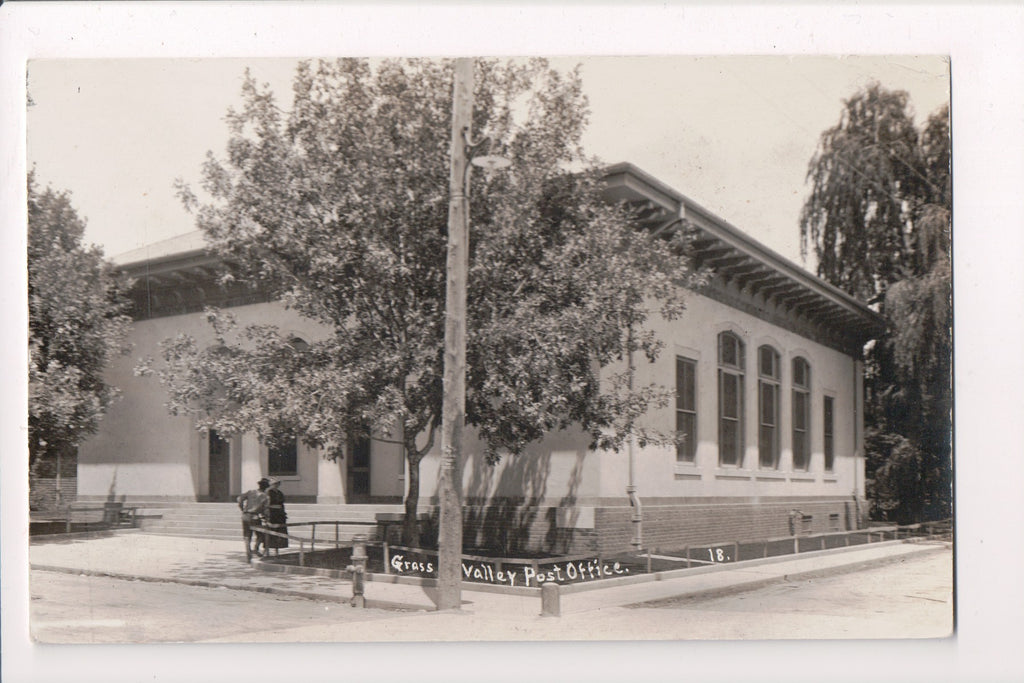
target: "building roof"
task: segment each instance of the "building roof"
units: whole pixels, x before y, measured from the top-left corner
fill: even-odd
[[[119,254],[112,257],[113,264],[129,270],[136,265],[148,262],[152,263],[169,257],[178,258],[192,253],[199,254],[204,253],[207,247],[207,242],[203,234],[199,229],[172,237]]]
[[[820,335],[833,336],[839,331],[850,345],[861,345],[884,331],[884,319],[863,302],[819,278],[764,245],[687,197],[632,164],[623,162],[609,167],[606,172],[607,196],[611,199],[643,206],[643,221],[653,232],[683,229],[691,231],[693,258],[697,265],[708,267],[718,279],[718,289],[753,302],[754,312],[766,317],[784,316],[817,328]]]
[[[862,302],[812,274],[759,242],[682,194],[630,163],[618,163],[607,168],[605,193],[610,201],[623,201],[641,207],[642,220],[646,228],[655,233],[681,229],[690,231],[692,255],[696,265],[708,268],[716,277],[706,292],[748,312],[853,353],[884,330],[883,318]],[[147,288],[155,286],[177,289],[186,281],[213,281],[220,260],[208,250],[206,241],[201,231],[193,231],[114,256],[113,261],[132,276],[145,279]],[[204,299],[210,287],[204,284]]]

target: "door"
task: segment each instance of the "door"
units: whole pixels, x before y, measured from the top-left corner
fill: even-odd
[[[370,464],[371,442],[369,438],[362,437],[354,439],[351,443],[350,454],[348,461],[348,492],[347,499],[352,502],[367,502],[370,496]]]
[[[231,500],[230,491],[230,443],[225,439],[221,438],[215,430],[209,430],[209,500],[213,502],[226,502]]]

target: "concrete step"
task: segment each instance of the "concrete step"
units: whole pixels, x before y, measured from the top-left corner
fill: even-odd
[[[139,510],[137,519],[140,526],[145,532],[173,536],[233,539],[240,537],[241,533],[239,509],[235,503],[176,503],[146,506]],[[316,524],[315,534],[318,540],[350,540],[356,533],[376,537],[378,529],[376,519],[378,513],[402,512],[402,505],[335,505],[295,504],[286,506],[291,532],[295,536],[310,537],[314,531],[310,522],[345,521],[335,530],[334,524]]]

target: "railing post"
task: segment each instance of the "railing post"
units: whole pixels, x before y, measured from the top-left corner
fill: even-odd
[[[304,544],[305,544],[304,540],[300,540],[299,557],[299,566],[305,566],[304,559],[305,555]]]
[[[547,616],[560,617],[560,597],[559,584],[553,583],[542,583],[541,590],[542,609],[541,616]]]
[[[691,560],[691,550],[689,544],[685,548],[687,568],[691,568],[692,565]]]
[[[734,543],[734,552],[732,557],[732,561],[735,562],[739,561],[739,540]]]
[[[340,523],[337,521],[334,522],[335,536],[335,549],[340,548]]]
[[[385,538],[382,544],[383,551],[384,571],[385,574],[390,574],[390,549],[389,544]]]

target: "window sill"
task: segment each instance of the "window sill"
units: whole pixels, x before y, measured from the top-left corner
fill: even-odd
[[[785,481],[787,478],[787,474],[774,470],[763,470],[755,473],[755,477],[757,481]]]
[[[748,481],[752,479],[752,474],[749,470],[724,468],[719,468],[715,474],[715,479],[722,480],[743,480]]]

